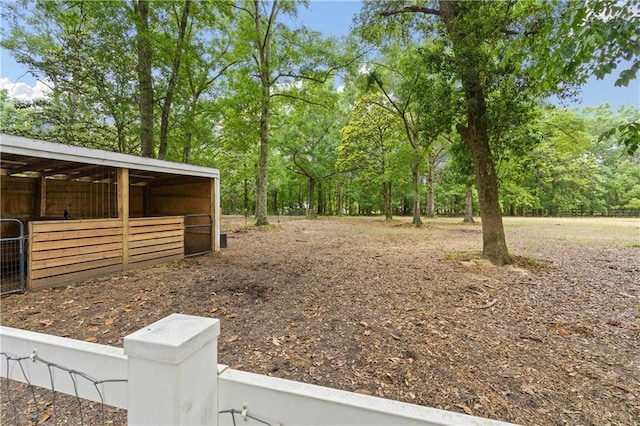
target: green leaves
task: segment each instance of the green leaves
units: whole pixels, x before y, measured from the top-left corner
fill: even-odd
[[[611,128],[600,135],[599,141],[606,139],[616,137],[620,146],[625,146],[628,155],[632,156],[637,152],[640,145],[640,122],[633,122],[631,123],[627,123]]]

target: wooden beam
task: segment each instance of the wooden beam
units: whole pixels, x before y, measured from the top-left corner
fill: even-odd
[[[129,206],[130,202],[129,193],[129,170],[125,168],[118,168],[117,178],[118,204],[118,217],[122,222],[123,252],[122,263],[122,271],[128,271],[129,255]]]
[[[37,211],[35,217],[37,218],[46,217],[46,178],[42,175],[38,180],[36,188],[36,209]]]
[[[219,179],[211,178],[209,182],[210,182],[210,212],[212,223],[212,242],[211,246],[214,252],[220,250],[220,199],[219,195],[220,190]]]

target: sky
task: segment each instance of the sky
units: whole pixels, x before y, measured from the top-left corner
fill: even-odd
[[[361,1],[337,0],[312,0],[308,9],[300,9],[296,23],[303,24],[314,30],[320,31],[326,36],[340,36],[348,33],[352,23],[352,18],[359,10],[361,6]],[[568,108],[581,108],[587,106],[597,106],[607,103],[611,104],[614,111],[623,105],[630,107],[640,108],[640,78],[636,78],[628,87],[615,87],[614,83],[616,78],[616,74],[607,76],[602,81],[592,77],[582,89],[582,93],[578,100],[562,105]],[[0,49],[0,89],[7,89],[12,96],[23,101],[44,96],[47,90],[46,86],[27,73],[25,68],[15,62],[7,51]]]

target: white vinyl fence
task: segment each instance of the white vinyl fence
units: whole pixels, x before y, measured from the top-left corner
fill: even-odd
[[[0,327],[0,347],[3,355],[0,372],[3,377],[50,389],[107,405],[126,409],[128,425],[225,425],[230,424],[313,425],[507,425],[502,422],[286,380],[236,370],[217,364],[217,340],[220,330],[219,320],[177,314],[173,314],[126,337],[123,349],[6,327]],[[19,363],[4,362],[10,359],[24,359]],[[51,365],[66,367],[52,370]]]

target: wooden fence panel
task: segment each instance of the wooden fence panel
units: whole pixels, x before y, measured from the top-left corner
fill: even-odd
[[[123,229],[121,219],[61,220],[29,223],[30,242],[28,252],[28,289],[36,289],[50,287],[73,281],[82,280],[123,270],[124,243],[128,244],[129,252],[127,269],[139,268],[184,258],[184,220],[182,216],[168,217],[130,219],[127,242],[123,238]]]
[[[35,222],[30,222],[29,227],[30,239],[28,257],[28,288],[35,289],[54,286],[68,282],[85,279],[122,270],[122,222],[118,219],[91,219],[89,220],[66,220]]]
[[[129,220],[129,269],[143,267],[180,259],[184,258],[184,218],[181,216],[173,216],[171,217],[145,218],[135,218]]]

